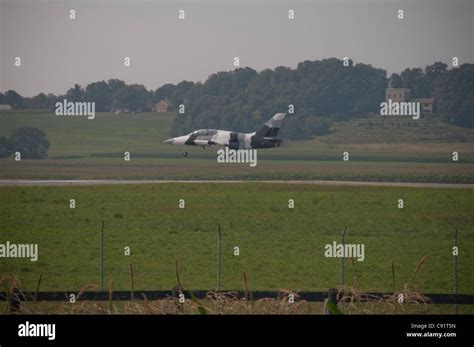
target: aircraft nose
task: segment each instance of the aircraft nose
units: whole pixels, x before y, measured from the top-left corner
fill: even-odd
[[[166,140],[163,142],[166,143],[172,144],[174,140],[174,138],[171,138]]]

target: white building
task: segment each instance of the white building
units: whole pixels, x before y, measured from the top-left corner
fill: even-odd
[[[8,111],[12,110],[12,107],[10,105],[6,104],[0,104],[0,112],[3,111]]]

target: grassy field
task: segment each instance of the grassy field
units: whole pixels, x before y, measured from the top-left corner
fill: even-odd
[[[403,291],[405,284],[410,283],[423,293],[450,293],[453,289],[453,260],[451,246],[455,230],[459,228],[459,293],[474,294],[473,257],[474,239],[473,189],[398,188],[390,187],[348,187],[252,183],[230,184],[194,184],[190,183],[80,187],[0,187],[0,242],[39,243],[39,261],[2,259],[0,273],[18,274],[24,289],[35,289],[39,275],[43,273],[41,290],[76,290],[86,285],[99,283],[99,235],[101,224],[105,220],[105,283],[111,276],[114,290],[130,290],[129,264],[133,264],[135,275],[135,289],[170,289],[176,284],[175,261],[179,263],[181,282],[186,289],[214,289],[216,285],[216,241],[218,225],[222,228],[222,289],[239,290],[243,289],[242,272],[247,273],[251,290],[326,290],[339,285],[340,259],[324,257],[324,246],[335,241],[340,242],[342,230],[347,227],[346,243],[363,243],[365,247],[365,261],[355,261],[355,268],[348,259],[345,265],[346,285],[353,285],[355,280],[362,291]],[[426,256],[426,260],[412,280],[417,264]],[[405,209],[396,208],[399,197],[405,200]],[[186,208],[178,209],[178,199],[185,199]],[[295,199],[295,209],[288,209],[288,199]],[[69,209],[70,198],[76,199],[76,209]],[[123,249],[131,247],[131,256],[125,256]],[[233,255],[236,245],[240,250],[240,256]],[[392,261],[395,269],[393,285]]]
[[[0,135],[9,135],[12,129],[24,126],[38,127],[45,131],[51,143],[48,160],[24,160],[16,163],[12,158],[0,160],[0,178],[46,179],[50,178],[79,179],[110,178],[137,179],[304,179],[451,182],[474,183],[474,130],[456,127],[442,123],[436,119],[414,120],[395,120],[372,117],[334,124],[332,134],[305,141],[284,141],[281,148],[258,151],[258,166],[252,169],[247,165],[217,165],[215,149],[188,148],[191,157],[185,159],[181,157],[182,148],[162,143],[169,135],[174,114],[153,114],[149,113],[130,115],[97,114],[95,120],[89,120],[84,117],[57,117],[51,113],[24,111],[25,112],[0,112]],[[451,161],[453,151],[459,151],[460,159],[456,164]],[[126,164],[123,160],[124,151],[130,152],[132,160]],[[350,162],[342,162],[342,154],[346,150],[350,155]]]
[[[119,158],[95,158],[91,159],[47,160],[25,160],[18,162],[9,159],[0,160],[0,177],[7,179],[183,179],[218,180],[222,179],[253,180],[339,180],[374,181],[423,182],[456,183],[474,183],[474,165],[457,163],[376,162],[358,161],[347,162],[339,161],[311,161],[259,160],[257,167],[251,167],[247,164],[220,164],[213,160],[190,158],[168,159],[132,158],[132,162],[125,162]]]

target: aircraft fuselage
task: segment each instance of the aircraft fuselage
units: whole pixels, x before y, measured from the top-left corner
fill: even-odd
[[[233,132],[224,130],[206,129],[198,130],[186,135],[167,140],[166,143],[177,145],[190,146],[198,146],[205,147],[218,145],[227,146],[231,149],[245,149],[268,148],[276,147],[280,145],[282,139],[267,137],[258,137],[253,133],[247,133]]]

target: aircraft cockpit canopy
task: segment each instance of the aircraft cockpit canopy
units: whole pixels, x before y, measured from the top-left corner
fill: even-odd
[[[192,131],[192,135],[203,136],[207,136],[214,135],[216,131],[211,129],[199,129],[201,130],[197,130],[193,132]]]

